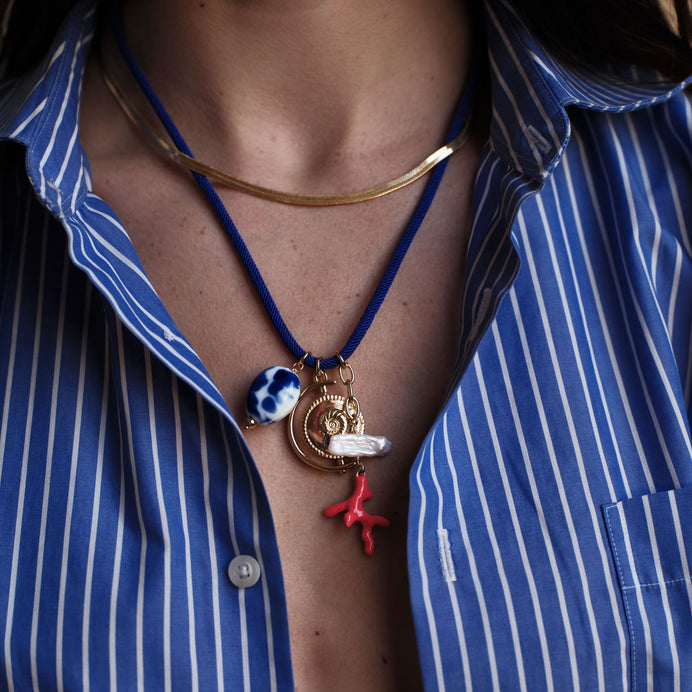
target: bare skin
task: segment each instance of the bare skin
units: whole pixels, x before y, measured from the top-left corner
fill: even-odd
[[[329,0],[207,0],[203,2],[141,0],[126,7],[126,28],[134,51],[197,157],[267,186],[315,194],[360,189],[402,173],[440,145],[464,82],[468,61],[468,21],[455,0],[355,1]],[[408,595],[405,548],[409,472],[417,450],[440,405],[455,353],[473,179],[481,141],[479,137],[453,158],[436,199],[371,330],[351,360],[356,374],[355,389],[370,433],[387,435],[393,442],[392,455],[367,466],[374,496],[367,509],[392,519],[391,529],[375,529],[375,555],[364,557],[357,529],[347,530],[339,519],[322,519],[319,511],[351,493],[351,479],[319,473],[301,464],[289,449],[282,427],[249,431],[246,437],[272,505],[285,579],[296,689],[416,690],[421,684]],[[271,365],[292,363],[260,304],[222,229],[188,175],[153,152],[123,117],[105,89],[97,68],[91,63],[85,77],[82,140],[89,158],[94,188],[120,216],[163,303],[198,352],[233,413],[242,420],[246,389],[256,373]],[[422,191],[423,181],[380,200],[345,208],[311,209],[281,206],[225,190],[219,190],[296,339],[314,354],[332,355],[345,341],[366,304]]]

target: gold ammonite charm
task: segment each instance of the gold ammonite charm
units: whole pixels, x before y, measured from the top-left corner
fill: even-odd
[[[356,414],[353,409],[347,410],[347,400],[344,396],[326,394],[315,400],[306,411],[303,418],[303,431],[305,439],[311,450],[320,456],[337,461],[343,458],[332,454],[328,450],[330,438],[336,435],[351,433],[360,434],[364,432],[364,420],[361,412]]]
[[[327,394],[328,388],[337,385],[335,381],[320,379],[302,391],[297,403],[288,418],[288,430],[289,442],[295,454],[304,462],[310,466],[321,471],[342,472],[348,469],[361,467],[360,458],[349,458],[332,454],[327,449],[331,437],[340,433],[341,429],[347,427],[341,432],[349,432],[348,428],[349,424],[353,427],[352,433],[361,433],[364,429],[364,421],[359,411],[354,422],[349,423],[346,407],[347,397]]]

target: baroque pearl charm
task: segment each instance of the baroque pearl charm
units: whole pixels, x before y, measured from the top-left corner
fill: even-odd
[[[388,454],[391,449],[391,443],[385,436],[374,436],[362,434],[339,434],[329,437],[328,452],[336,456],[350,457],[381,456]]]
[[[259,373],[250,386],[246,402],[246,410],[248,417],[245,422],[246,429],[253,427],[257,424],[266,425],[280,420],[287,416],[294,408],[300,396],[300,383],[298,375],[293,371],[287,368],[279,366],[273,366]]]

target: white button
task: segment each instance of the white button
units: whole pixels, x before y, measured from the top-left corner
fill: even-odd
[[[229,565],[227,570],[230,581],[237,587],[242,588],[247,588],[256,584],[260,577],[260,566],[256,559],[248,555],[239,555],[234,558]]]

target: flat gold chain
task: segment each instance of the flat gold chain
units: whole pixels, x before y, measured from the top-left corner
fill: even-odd
[[[105,84],[128,118],[150,141],[153,145],[169,158],[183,167],[221,183],[230,188],[266,200],[294,206],[323,207],[355,204],[375,199],[387,195],[411,184],[427,174],[436,165],[462,148],[469,138],[470,124],[472,120],[470,112],[461,131],[455,138],[432,153],[411,170],[391,180],[360,191],[341,194],[309,195],[280,191],[254,184],[231,175],[185,154],[167,142],[152,129],[144,117],[127,97],[123,89],[109,71],[101,55],[100,66]]]

